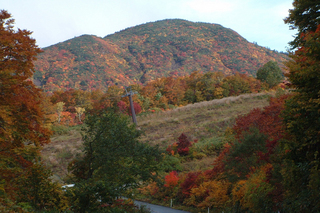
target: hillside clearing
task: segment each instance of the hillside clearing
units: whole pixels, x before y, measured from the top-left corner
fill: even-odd
[[[215,155],[213,154],[215,150],[214,146],[218,146],[222,142],[224,133],[227,128],[232,126],[237,116],[246,114],[251,110],[255,108],[262,108],[268,105],[268,98],[275,93],[258,93],[256,94],[246,94],[235,97],[231,97],[198,103],[192,104],[169,111],[154,113],[137,117],[138,127],[146,133],[140,139],[153,145],[158,145],[164,149],[173,143],[176,142],[181,133],[185,133],[191,140],[198,139],[196,146],[197,150],[201,150],[209,155],[198,160],[186,162],[182,164],[183,171],[201,170],[205,169],[211,165]],[[82,147],[81,130],[80,126],[67,128],[67,130],[59,135],[54,135],[51,139],[51,143],[45,146],[42,151],[43,160],[46,166],[52,170],[54,174],[54,180],[61,181],[67,174],[68,163],[80,152]],[[212,150],[207,150],[213,148]]]

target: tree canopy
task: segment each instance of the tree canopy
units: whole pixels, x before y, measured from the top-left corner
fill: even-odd
[[[276,61],[269,61],[260,68],[258,69],[257,74],[257,79],[261,80],[262,82],[266,82],[269,86],[270,88],[275,86],[280,83],[280,82],[283,78],[283,75],[281,70]]]
[[[294,0],[293,4],[294,8],[289,10],[289,15],[288,17],[284,19],[285,23],[289,24],[291,29],[296,29],[298,30],[298,34],[295,38],[290,44],[291,44],[292,48],[295,48],[300,46],[304,44],[304,34],[308,32],[312,32],[316,31],[317,27],[320,23],[319,14],[320,6],[319,1],[315,0]]]
[[[41,105],[41,94],[40,90],[36,88],[32,81],[34,70],[33,62],[41,51],[35,44],[35,40],[30,37],[31,32],[26,30],[19,30],[15,31],[13,26],[14,20],[7,11],[1,9],[0,14],[0,160],[0,211],[6,211],[6,208],[16,212],[22,212],[24,208],[20,204],[25,202],[25,206],[35,209],[52,208],[60,208],[60,193],[56,184],[51,183],[50,175],[52,174],[41,165],[40,153],[39,148],[50,141],[50,132],[46,127],[46,121],[45,114]]]
[[[319,155],[320,149],[320,122],[319,117],[320,101],[319,97],[320,89],[320,62],[319,41],[320,37],[319,8],[320,6],[319,1],[312,1],[306,0],[302,1],[294,1],[295,8],[290,11],[290,16],[285,20],[299,30],[299,33],[291,46],[298,49],[291,56],[292,60],[286,63],[290,70],[289,79],[296,94],[287,103],[283,116],[286,124],[286,128],[291,137],[291,139],[284,143],[284,148],[287,153],[285,164],[284,180],[288,191],[288,204],[291,212],[300,212],[304,211],[311,212],[317,212],[320,208],[318,200],[320,199],[319,193],[320,185],[319,179],[320,175],[320,159]]]
[[[0,13],[0,44],[1,48],[0,55],[0,90],[0,141],[6,141],[17,146],[22,146],[22,142],[29,141],[37,146],[48,142],[49,140],[47,131],[41,126],[43,117],[43,113],[40,108],[40,90],[36,88],[32,82],[33,68],[33,61],[40,50],[35,44],[35,40],[30,37],[31,31],[23,30],[14,31],[13,26],[14,20],[10,18],[12,16],[6,11],[2,10]]]
[[[75,196],[79,203],[77,211],[84,211],[88,209],[96,208],[97,196],[100,196],[102,203],[112,203],[115,198],[121,196],[127,189],[137,187],[142,181],[146,181],[155,178],[162,158],[160,152],[157,147],[152,147],[147,144],[139,142],[138,139],[141,135],[141,131],[137,130],[135,125],[129,125],[130,122],[128,116],[110,111],[97,113],[86,117],[83,137],[84,143],[84,151],[83,155],[73,162],[70,167],[76,181],[75,189],[82,192]],[[96,188],[95,189],[96,196],[92,195],[92,188]]]

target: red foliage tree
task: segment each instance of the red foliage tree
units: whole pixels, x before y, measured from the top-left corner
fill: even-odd
[[[189,147],[191,146],[191,142],[188,140],[187,136],[183,133],[179,136],[178,141],[180,141],[176,144],[178,145],[177,148],[177,152],[180,154],[178,155],[184,156],[189,154]]]
[[[284,105],[285,101],[288,97],[288,95],[284,95],[278,98],[271,98],[269,106],[266,106],[263,110],[257,109],[252,110],[250,113],[244,116],[241,116],[236,119],[236,123],[233,129],[236,134],[236,138],[241,140],[242,136],[242,133],[248,131],[250,127],[254,127],[258,128],[261,133],[268,135],[268,139],[266,144],[268,152],[264,155],[260,154],[260,160],[269,161],[269,156],[273,153],[276,146],[279,140],[285,136],[285,131],[282,118],[280,115],[284,109]]]
[[[164,186],[170,188],[172,188],[178,185],[179,178],[177,172],[175,171],[170,172],[168,175],[165,176],[165,182]]]
[[[123,101],[119,101],[117,104],[119,111],[124,114],[132,116],[130,115],[132,115],[131,108],[130,106],[126,106],[128,105]],[[138,103],[134,102],[133,101],[133,105],[135,113],[135,114],[139,114],[142,110],[140,105]]]
[[[128,114],[128,107],[124,101],[121,101],[117,103],[117,106],[120,112],[124,114]]]
[[[134,108],[135,114],[139,114],[142,110],[140,105],[138,104],[140,103],[133,102],[133,106]],[[132,109],[128,109],[129,111],[129,115],[132,115],[131,110]]]
[[[224,161],[226,156],[230,151],[231,145],[227,143],[228,144],[225,144],[224,148],[217,158],[216,157],[213,163],[213,169],[209,170],[206,171],[205,174],[208,178],[213,179],[218,175],[223,173],[225,170],[225,161]]]
[[[233,130],[235,134],[236,139],[240,140],[243,139],[243,133],[248,132],[252,126],[253,127],[258,128],[259,132],[267,135],[268,139],[266,143],[267,152],[265,153],[259,152],[255,153],[259,156],[259,161],[269,162],[271,154],[273,154],[277,145],[279,140],[285,136],[284,125],[283,127],[282,119],[280,115],[284,107],[285,100],[289,97],[285,95],[278,98],[271,98],[269,106],[266,106],[263,110],[259,109],[254,109],[248,114],[243,116],[239,116],[236,120],[236,124],[234,125]],[[225,166],[227,162],[225,162],[226,157],[230,152],[230,150],[234,147],[230,144],[226,144],[225,147],[219,155],[215,160],[213,164],[214,168],[206,172],[206,175],[211,178],[213,178],[225,171]]]
[[[183,197],[185,198],[189,197],[191,193],[191,189],[200,185],[202,179],[203,173],[200,171],[196,172],[192,172],[188,173],[186,178],[185,179],[180,185],[181,190],[182,194]]]

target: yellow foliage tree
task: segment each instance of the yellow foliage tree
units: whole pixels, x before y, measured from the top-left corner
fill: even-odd
[[[243,205],[244,203],[244,198],[246,190],[246,186],[247,180],[241,180],[239,181],[235,184],[234,185],[232,191],[232,195],[233,205],[237,205],[235,204],[240,203],[240,205]]]
[[[61,119],[61,114],[63,111],[63,106],[66,104],[63,102],[58,102],[56,105],[56,109],[58,116],[58,123],[60,123]]]
[[[85,112],[85,108],[79,107],[75,107],[76,112],[78,116],[80,123],[81,121],[81,117],[84,112]]]
[[[231,183],[226,180],[212,180],[203,183],[198,187],[191,189],[191,193],[190,198],[186,200],[186,204],[193,205],[202,208],[208,208],[221,209],[225,207],[230,203],[230,199],[228,195],[228,191],[231,184]]]
[[[247,180],[241,180],[237,182],[234,186],[232,190],[233,204],[239,202],[242,209],[245,210],[250,210],[250,212],[273,212],[273,207],[272,198],[267,195],[273,190],[273,186],[266,181],[266,171],[272,168],[272,164],[266,164],[252,174],[250,176]]]

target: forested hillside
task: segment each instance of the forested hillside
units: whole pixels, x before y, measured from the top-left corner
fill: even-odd
[[[91,35],[85,35],[68,40],[46,48],[38,57],[35,66],[34,82],[45,90],[50,91],[73,88],[86,90],[99,89],[105,91],[108,86],[116,84],[122,86],[126,86],[133,83],[144,83],[161,77],[172,76],[184,76],[194,71],[207,72],[213,72],[220,71],[227,75],[233,74],[237,72],[244,74],[255,76],[258,69],[270,60],[277,61],[282,68],[284,67],[282,63],[288,59],[287,55],[265,48],[249,42],[234,31],[217,24],[195,23],[183,20],[176,19],[172,20],[165,20],[144,24],[121,31],[103,38]]]
[[[92,36],[84,36],[47,48],[39,58],[36,75],[33,62],[40,51],[28,30],[14,30],[12,15],[5,10],[0,10],[0,184],[0,212],[133,212],[149,212],[145,209],[135,207],[130,199],[124,200],[120,198],[144,199],[186,209],[190,212],[209,212],[256,213],[267,212],[318,213],[320,208],[320,118],[320,48],[320,28],[319,3],[311,0],[295,0],[288,16],[284,21],[299,32],[291,43],[292,53],[286,65],[289,70],[286,76],[291,85],[278,84],[282,77],[280,68],[270,58],[266,58],[268,53],[280,59],[280,54],[247,43],[246,50],[241,41],[221,43],[212,33],[208,38],[213,39],[207,49],[221,48],[214,53],[224,65],[221,70],[210,64],[206,67],[197,62],[210,55],[188,44],[173,47],[174,39],[168,39],[167,44],[154,42],[150,34],[135,34],[136,38],[132,41],[128,35],[138,28],[132,28],[119,33],[123,38],[109,36],[103,39]],[[271,60],[258,70],[256,78],[246,75],[254,73],[250,67],[255,61],[253,57],[237,69],[228,64],[232,59],[224,60],[222,53],[229,44],[232,54],[237,46],[260,59]],[[160,29],[169,22],[190,24],[178,29],[180,35],[189,32],[187,38],[192,37],[192,32],[205,33],[201,29],[209,25],[191,23],[179,20],[168,20],[140,26],[141,28],[154,25],[161,37],[168,37],[174,23]],[[137,124],[131,124],[128,97],[128,88],[119,87],[133,82],[130,89],[135,91],[133,106],[137,115]],[[60,181],[73,186],[66,188],[54,181],[52,170],[65,177]],[[256,93],[272,88],[276,97],[267,97],[267,93]],[[222,28],[226,33],[223,37],[233,34],[245,44],[244,40],[233,32]],[[103,88],[116,83],[120,85],[109,86],[107,91],[92,90],[96,88]],[[42,86],[48,93],[36,87],[31,79]],[[158,77],[166,71],[173,76]],[[155,46],[147,46],[149,37]],[[197,38],[189,39],[192,44],[197,42]],[[151,60],[159,56],[158,64]],[[240,52],[238,56],[244,58],[246,54]],[[132,81],[129,75],[138,76]],[[234,97],[244,93],[254,93]],[[60,170],[55,167],[65,165]],[[73,87],[77,89],[62,90]],[[54,147],[49,147],[51,141]],[[143,54],[148,50],[150,54]]]

